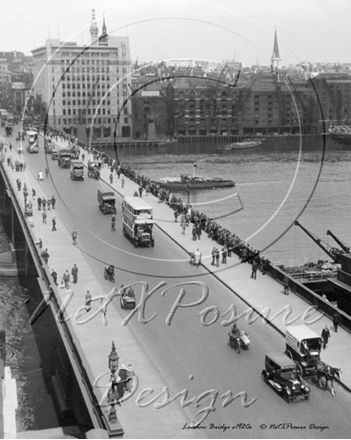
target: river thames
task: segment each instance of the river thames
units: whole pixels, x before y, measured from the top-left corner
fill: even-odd
[[[170,146],[156,150],[126,150],[119,153],[119,158],[140,173],[154,180],[164,177],[176,177],[182,174],[193,174],[193,164],[197,163],[197,174],[206,177],[219,177],[237,182],[235,188],[194,191],[190,192],[190,202],[194,208],[217,220],[224,227],[232,231],[256,249],[260,250],[275,263],[288,265],[301,264],[309,260],[328,259],[327,255],[297,226],[290,227],[298,217],[301,224],[320,238],[327,245],[338,246],[325,232],[329,229],[339,238],[347,244],[351,244],[351,232],[349,226],[349,215],[351,208],[351,176],[350,172],[351,148],[328,141],[324,146],[323,140],[300,142],[298,137],[296,140],[287,139],[270,145],[268,141],[256,148],[236,151],[224,154],[214,154],[215,148],[219,145],[207,145],[193,144]],[[235,193],[238,193],[243,206],[242,210],[233,214],[242,206]],[[179,193],[186,202],[188,193]]]

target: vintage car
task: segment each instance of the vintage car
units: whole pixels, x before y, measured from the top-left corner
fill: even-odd
[[[105,215],[106,214],[116,214],[116,208],[115,206],[116,202],[115,197],[115,193],[113,192],[104,192],[99,189],[98,190],[97,195],[97,199],[99,204],[99,208],[101,212]]]
[[[316,366],[320,361],[320,357],[322,341],[321,337],[317,335],[314,331],[305,325],[300,325],[296,326],[288,326],[286,330],[286,349],[285,354],[296,362],[298,370],[302,377],[315,376],[316,372]]]
[[[54,149],[52,149],[51,154],[51,159],[54,160],[58,160],[58,150]]]
[[[283,397],[285,401],[289,403],[293,400],[300,399],[308,400],[310,393],[310,389],[307,383],[303,382],[297,371],[297,367],[294,361],[284,354],[279,352],[275,352],[266,354],[265,361],[265,368],[262,372],[263,380],[268,384]]]
[[[47,154],[51,154],[54,148],[54,144],[53,143],[50,139],[46,139],[44,142],[44,149]]]

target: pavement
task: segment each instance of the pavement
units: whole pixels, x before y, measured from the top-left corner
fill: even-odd
[[[157,227],[170,237],[175,243],[183,249],[185,255],[198,249],[202,252],[202,265],[225,286],[230,289],[248,305],[248,312],[257,311],[256,318],[261,320],[260,313],[282,335],[281,344],[277,347],[277,351],[285,351],[284,336],[287,324],[286,315],[290,309],[289,321],[296,317],[295,325],[302,324],[303,320],[314,321],[310,327],[319,335],[325,325],[332,327],[331,319],[314,310],[302,299],[291,292],[289,296],[283,295],[283,286],[268,276],[258,272],[256,280],[251,278],[251,265],[241,264],[236,255],[229,256],[227,264],[220,264],[218,268],[212,265],[211,249],[217,244],[203,233],[200,241],[192,241],[191,227],[182,235],[180,224],[175,222],[172,209],[149,194],[147,201],[154,209],[154,217]],[[106,318],[100,313],[84,325],[78,325],[71,319],[68,324],[91,381],[105,373],[101,383],[108,384],[107,356],[111,350],[111,340],[115,341],[121,364],[131,363],[136,370],[143,373],[139,380],[139,390],[150,388],[161,391],[166,385],[160,374],[141,349],[127,326],[121,326],[122,319],[115,308],[110,307]],[[71,234],[57,211],[48,211],[47,225],[42,223],[42,212],[37,210],[36,203],[33,203],[33,228],[31,228],[35,242],[41,237],[44,248],[48,247],[50,256],[48,266],[43,263],[49,274],[53,268],[61,275],[67,269],[71,270],[75,262],[79,268],[79,276],[84,275],[84,285],[79,282],[71,287],[75,293],[66,307],[68,317],[84,306],[84,301],[87,284],[92,292],[104,292],[104,286],[101,281],[90,268],[88,260],[78,247],[71,246],[72,241]],[[122,404],[122,408],[118,409],[118,417],[125,432],[124,438],[185,438],[180,427],[189,421],[177,404],[173,403],[162,409],[162,415],[152,406],[140,408],[133,397]],[[331,338],[321,357],[323,361],[333,366],[342,368],[343,376],[342,382],[351,389],[351,354],[349,350],[351,335],[342,328],[336,333],[331,330]],[[110,170],[106,167],[101,169],[101,179],[122,196],[132,196],[139,186],[126,178],[124,189],[115,173],[113,185],[109,184]],[[27,167],[26,173],[13,171],[4,164],[15,189],[17,177],[25,181],[31,195],[31,187],[37,188],[38,182]],[[64,291],[51,284],[61,304],[65,298]],[[200,436],[196,430],[186,430],[186,439]],[[6,154],[16,160],[21,159],[14,147],[11,152]],[[99,401],[106,389],[106,388],[94,388]],[[54,215],[57,223],[57,232],[51,231],[51,221]],[[18,192],[20,204],[24,209],[24,204],[22,192]],[[93,311],[100,306],[100,297],[93,304]],[[41,195],[52,196],[41,189]],[[85,151],[85,164],[90,156]],[[57,141],[58,145],[65,146],[66,142]],[[11,138],[11,142],[15,148],[15,140]],[[87,315],[81,314],[81,322]]]

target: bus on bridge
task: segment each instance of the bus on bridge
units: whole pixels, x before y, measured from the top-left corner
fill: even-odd
[[[28,131],[27,130],[26,137],[27,146],[26,148],[29,153],[38,153],[39,151],[39,137],[37,132],[32,130]]]
[[[125,197],[122,204],[123,222],[123,233],[131,239],[135,247],[142,246],[146,246],[150,245],[154,248],[154,239],[152,234],[152,230],[154,222],[153,217],[153,208],[145,201],[141,198],[133,196],[134,197]]]

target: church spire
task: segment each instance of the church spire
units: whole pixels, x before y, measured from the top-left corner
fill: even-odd
[[[271,66],[273,70],[280,67],[279,64],[281,60],[279,52],[278,40],[277,35],[277,31],[275,28],[274,44],[273,48],[273,52],[271,60]]]
[[[105,15],[103,12],[103,21],[102,32],[102,36],[108,35],[107,34],[107,30],[105,20]]]
[[[92,19],[90,28],[91,40],[91,44],[95,44],[97,42],[98,36],[98,28],[95,16],[95,11],[93,8],[92,13]]]
[[[105,21],[105,14],[103,14],[103,20],[102,33],[100,37],[99,38],[99,45],[108,45],[108,38],[107,29]]]

